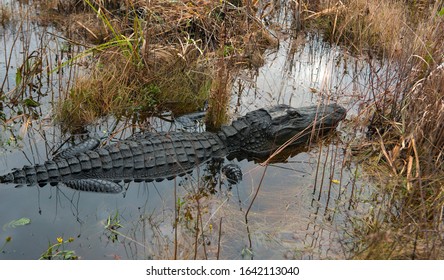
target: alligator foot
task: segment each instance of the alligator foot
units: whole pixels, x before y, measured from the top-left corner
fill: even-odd
[[[94,150],[96,148],[100,145],[100,141],[98,139],[94,138],[88,138],[88,139],[61,151],[61,152],[55,155],[54,158],[56,157],[60,157],[64,158],[74,156],[79,154],[90,150]]]
[[[79,180],[74,180],[66,182],[64,182],[65,185],[70,188],[81,191],[93,192],[108,193],[119,193],[123,190],[122,186],[117,183],[110,181],[98,179],[81,179]]]
[[[239,166],[235,164],[228,164],[224,166],[223,165],[222,171],[221,169],[223,175],[224,174],[227,179],[227,180],[229,183],[234,185],[239,183],[242,179],[243,175],[241,170]]]
[[[181,124],[184,130],[191,129],[195,129],[199,127],[200,126],[199,124],[203,123],[204,119],[206,115],[206,112],[197,112],[195,113],[187,114],[179,117],[175,119],[175,123]]]

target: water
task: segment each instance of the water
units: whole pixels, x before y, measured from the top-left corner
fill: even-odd
[[[3,248],[0,259],[38,259],[60,236],[65,241],[72,237],[74,241],[63,245],[59,250],[73,250],[78,257],[84,259],[170,259],[175,257],[183,259],[203,258],[240,259],[340,259],[352,257],[355,248],[353,230],[368,210],[369,205],[378,198],[362,177],[362,171],[348,158],[346,143],[335,141],[321,145],[315,144],[305,150],[266,166],[248,160],[224,159],[224,164],[231,162],[239,165],[243,172],[243,180],[233,187],[217,172],[221,163],[210,163],[199,167],[190,175],[169,181],[149,183],[127,183],[122,194],[104,194],[80,192],[63,187],[26,187],[17,188],[13,185],[2,185],[0,191],[0,225],[4,226],[0,233],[0,242],[12,238]],[[357,98],[356,91],[366,83],[367,65],[363,62],[353,58],[337,47],[332,47],[315,36],[308,36],[301,39],[282,39],[278,50],[268,50],[263,57],[267,63],[256,71],[242,71],[236,78],[231,106],[232,118],[257,108],[282,103],[296,107],[324,102],[337,102],[349,108],[349,117],[356,113],[361,97]],[[0,132],[3,145],[0,157],[0,175],[14,168],[45,161],[63,142],[59,127],[53,125],[51,114],[53,99],[66,92],[74,78],[68,68],[57,79],[46,81],[37,94],[26,89],[24,95],[38,100],[42,105],[37,108],[5,108],[6,119],[18,117],[6,124],[8,129]],[[28,53],[42,49],[40,42],[47,42],[43,47],[54,56],[45,56],[43,67],[57,65],[57,60],[63,56],[63,40],[53,35],[56,31],[29,23],[32,28],[20,30],[20,34],[28,35],[29,42],[19,46],[12,45],[13,29],[2,29],[2,55],[0,59],[0,71],[7,81],[6,92],[14,94],[16,71],[29,56],[18,55],[23,49]],[[104,136],[115,126],[123,128],[125,124],[110,120],[90,129],[92,135]],[[7,223],[23,217],[29,218],[32,223],[12,228]],[[160,130],[170,130],[170,124],[153,118],[154,127]],[[124,129],[116,138],[124,138],[131,132]],[[338,130],[343,139],[347,139],[344,126]],[[106,227],[114,222],[114,228]],[[9,53],[13,59],[8,62]]]

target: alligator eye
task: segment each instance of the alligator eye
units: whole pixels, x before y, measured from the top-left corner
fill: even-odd
[[[287,110],[286,109],[287,114],[291,116],[292,117],[300,117],[302,116],[296,109],[292,108]]]

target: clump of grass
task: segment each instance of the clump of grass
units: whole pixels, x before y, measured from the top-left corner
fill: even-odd
[[[120,218],[119,213],[117,210],[116,212],[114,215],[114,216],[109,215],[107,219],[106,223],[104,227],[110,233],[106,235],[110,241],[114,243],[114,242],[118,241],[118,237],[120,234],[117,230],[123,227],[120,222]]]
[[[372,102],[373,112],[367,117],[370,121],[370,141],[373,141],[373,152],[364,149],[362,152],[375,155],[367,159],[373,159],[373,165],[385,166],[385,169],[378,169],[375,174],[390,174],[390,176],[380,176],[382,190],[388,193],[382,215],[373,218],[379,222],[371,227],[365,225],[365,248],[356,256],[360,258],[402,258],[439,259],[444,257],[442,233],[442,210],[444,206],[444,167],[443,163],[444,147],[444,110],[442,101],[444,96],[444,43],[442,39],[444,35],[444,16],[439,15],[439,5],[435,5],[430,11],[429,17],[412,28],[402,46],[402,53],[396,56],[396,66],[394,70],[397,75],[394,83],[381,79],[382,83],[391,84],[384,93],[374,95]],[[375,80],[383,77],[372,72]]]
[[[212,80],[211,74],[209,70],[209,60],[202,55],[202,51],[191,39],[184,38],[179,48],[173,46],[151,45],[143,55],[144,66],[140,71],[144,74],[139,76],[139,80],[146,84],[155,85],[158,89],[155,96],[157,103],[161,108],[173,110],[177,113],[184,113],[197,110],[197,108],[203,107],[203,103],[208,99],[208,95]]]
[[[0,23],[3,27],[4,26],[9,23],[12,19],[12,12],[10,8],[6,4],[2,3],[0,5]]]
[[[111,114],[119,116],[131,116],[136,111],[148,113],[166,109],[173,110],[176,114],[194,111],[203,107],[204,102],[210,99],[209,124],[219,127],[225,119],[231,89],[230,85],[235,69],[240,67],[259,66],[261,60],[252,58],[261,57],[261,53],[271,46],[277,46],[276,42],[258,19],[237,1],[205,1],[198,5],[188,1],[149,2],[127,1],[125,10],[107,10],[107,6],[97,1],[85,1],[94,13],[96,19],[94,24],[90,21],[94,18],[76,14],[68,16],[72,18],[77,16],[75,27],[70,33],[88,35],[90,42],[101,43],[85,52],[89,54],[99,51],[96,57],[101,65],[92,71],[88,79],[81,79],[61,103],[59,113],[59,120],[67,120],[80,126],[90,123],[99,117]],[[225,68],[220,67],[220,59],[229,61]],[[95,104],[104,104],[103,108],[93,108]],[[152,106],[145,106],[147,99]],[[110,55],[120,59],[109,59]],[[228,75],[221,75],[222,70]],[[65,11],[78,9],[72,8]]]
[[[87,125],[94,123],[100,118],[112,115],[118,119],[148,116],[155,112],[166,109],[174,110],[176,112],[187,112],[200,108],[208,97],[208,92],[211,85],[211,80],[209,75],[204,72],[204,65],[196,56],[197,49],[187,50],[183,53],[177,53],[175,49],[162,48],[150,54],[149,63],[141,65],[135,63],[140,60],[130,56],[126,57],[121,53],[122,49],[112,48],[118,54],[112,54],[110,49],[101,55],[95,68],[89,70],[87,74],[78,78],[75,85],[57,106],[57,119],[64,124],[64,128],[68,131],[74,132],[80,130]]]
[[[89,6],[88,2],[96,6],[100,6],[108,10],[114,10],[118,9],[123,5],[131,1],[106,0],[91,0],[87,1],[69,0],[57,0],[53,1],[58,11],[69,14],[72,13],[81,13],[89,10]]]
[[[56,119],[65,125],[63,127],[72,132],[80,131],[87,125],[95,123],[99,118],[110,115],[120,118],[135,113],[139,110],[148,108],[153,105],[153,96],[148,93],[147,94],[139,93],[140,86],[136,80],[129,79],[130,77],[121,75],[122,69],[115,66],[100,70],[96,69],[92,70],[89,74],[78,78],[76,84],[57,106]]]
[[[369,77],[369,97],[366,110],[360,115],[368,121],[367,129],[368,141],[358,149],[359,160],[365,164],[367,172],[374,175],[376,181],[384,195],[384,199],[367,218],[361,221],[355,236],[362,239],[356,250],[356,258],[372,259],[440,259],[444,257],[443,244],[442,210],[444,206],[444,167],[443,163],[444,147],[444,110],[443,106],[444,88],[444,13],[442,9],[442,1],[417,1],[408,3],[404,1],[390,0],[362,1],[352,1],[314,2],[310,8],[315,12],[306,13],[304,23],[320,28],[327,39],[351,49],[354,53],[367,54],[371,63]],[[387,67],[378,68],[372,57],[382,58]]]
[[[305,17],[306,23],[308,19],[317,28],[322,28],[325,38],[332,42],[341,43],[349,47],[355,52],[359,53],[370,50],[392,54],[398,52],[401,46],[403,35],[405,31],[407,19],[407,10],[403,1],[391,0],[377,0],[373,1],[359,0],[348,0],[346,1],[334,1],[322,2],[316,7],[317,11]]]

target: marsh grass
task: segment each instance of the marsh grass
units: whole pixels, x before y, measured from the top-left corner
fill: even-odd
[[[356,53],[372,53],[383,54],[389,57],[400,51],[405,30],[405,24],[407,21],[407,9],[404,2],[395,0],[377,0],[373,1],[359,0],[353,0],[349,1],[319,1],[316,7],[317,10],[310,13],[304,18],[306,24],[314,24],[315,27],[321,29],[326,39],[337,44],[342,44],[346,46]]]
[[[57,114],[57,120],[65,124],[70,124],[69,129],[71,132],[80,131],[87,125],[94,123],[103,116],[114,115],[117,119],[127,114],[128,110],[136,111],[136,108],[144,108],[150,106],[150,100],[143,101],[139,99],[136,103],[133,96],[138,88],[134,81],[129,81],[124,77],[120,76],[120,69],[108,69],[105,71],[93,71],[90,75],[77,78],[76,86],[70,90],[67,96],[65,96],[65,101],[58,103],[56,114]],[[104,91],[109,92],[104,95]]]
[[[7,5],[3,3],[1,3],[0,6],[0,23],[3,27],[9,23],[12,19],[12,12],[11,8]]]
[[[277,46],[277,42],[254,14],[249,14],[248,7],[228,1],[204,1],[197,3],[190,1],[174,1],[141,3],[137,1],[127,1],[118,7],[101,1],[84,1],[83,5],[77,7],[72,3],[63,9],[62,2],[58,2],[57,11],[66,14],[68,18],[75,17],[74,24],[68,28],[68,35],[79,34],[91,39],[90,43],[98,43],[72,59],[67,63],[75,63],[77,58],[93,55],[98,65],[90,71],[88,78],[79,80],[78,88],[74,87],[61,102],[58,118],[60,120],[72,120],[74,130],[110,113],[119,117],[131,117],[135,111],[142,111],[147,115],[165,110],[172,110],[176,114],[180,114],[195,111],[203,107],[204,102],[209,101],[209,126],[218,127],[225,122],[231,87],[230,86],[236,70],[242,67],[260,66],[264,62],[257,58],[270,46]],[[79,108],[83,101],[85,111],[72,118],[69,113],[72,108]],[[106,106],[95,110],[87,105],[90,100]],[[145,106],[148,99],[150,106]],[[133,103],[133,108],[126,106]],[[125,97],[131,95],[130,99]]]
[[[45,25],[35,26],[36,16],[36,7],[10,2],[8,8],[15,16],[6,27],[0,29],[3,33],[2,40],[2,57],[4,64],[1,70],[0,89],[0,123],[2,134],[0,146],[4,147],[11,146],[20,146],[27,135],[28,130],[40,120],[43,115],[47,115],[50,109],[48,104],[59,96],[59,92],[71,83],[72,75],[72,67],[66,67],[63,72],[50,72],[66,55],[59,44],[58,37],[54,37],[51,28]]]
[[[357,127],[364,126],[368,137],[354,148],[355,160],[362,163],[367,173],[372,175],[384,195],[380,204],[375,204],[373,210],[368,217],[357,223],[356,232],[358,239],[355,258],[371,259],[439,259],[444,257],[442,228],[442,210],[444,206],[444,168],[442,162],[444,150],[443,104],[444,58],[444,18],[442,13],[443,1],[419,1],[409,2],[393,0],[382,0],[370,1],[352,0],[354,1],[315,1],[308,4],[307,9],[303,11],[302,20],[304,26],[318,30],[331,42],[344,46],[354,54],[365,58],[370,64],[368,91],[359,94],[368,98],[364,104],[359,117],[365,124],[357,123]],[[375,63],[374,58],[381,59],[387,68],[382,68]]]

